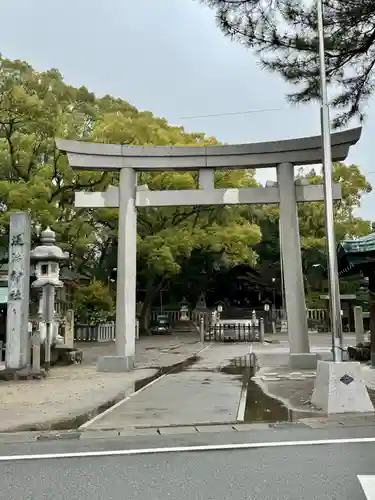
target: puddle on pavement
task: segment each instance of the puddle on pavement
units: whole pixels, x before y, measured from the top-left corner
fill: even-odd
[[[245,356],[237,357],[230,360],[228,364],[218,368],[218,371],[228,374],[233,375],[242,375],[243,379],[245,380],[253,376],[255,372],[256,368],[256,361],[255,357],[248,355]]]
[[[280,401],[269,396],[264,393],[260,386],[250,379],[248,382],[246,406],[244,418],[244,423],[265,422],[289,422],[293,421],[293,412],[284,405]]]
[[[245,386],[247,383],[247,389],[246,406],[244,418],[244,423],[252,423],[261,422],[265,423],[288,422],[296,421],[298,418],[310,416],[308,413],[303,412],[293,411],[288,408],[280,401],[264,393],[260,386],[252,379],[257,370],[256,365],[256,360],[248,355],[232,359],[226,366],[220,367],[219,371],[232,375],[240,375]]]
[[[31,426],[21,430],[34,431],[59,430],[72,430],[77,429],[89,420],[102,413],[125,398],[130,393],[121,393],[115,398],[101,405],[90,412],[86,412],[81,415],[45,426],[41,425]],[[158,368],[156,373],[152,376],[137,380],[134,385],[134,392],[137,392],[151,382],[159,378],[163,375],[175,374],[185,370],[200,360],[199,356],[194,355],[182,361],[166,367]]]
[[[368,389],[368,392],[371,400],[373,404],[374,406],[375,404],[375,390],[373,389]]]
[[[245,423],[261,422],[281,422],[291,421],[292,417],[292,412],[284,405],[279,401],[265,394],[260,387],[251,378],[256,374],[256,368],[254,359],[249,356],[244,356],[232,359],[228,365],[220,368],[220,371],[226,373],[233,375],[241,375],[243,380],[243,384],[247,386],[246,406],[244,420]]]

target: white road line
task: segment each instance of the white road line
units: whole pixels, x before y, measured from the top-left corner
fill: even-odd
[[[85,429],[87,428],[97,421],[101,419],[136,395],[139,394],[157,382],[163,379],[167,374],[163,374],[138,390],[134,392],[125,398],[121,400],[106,410],[100,413],[80,426],[79,430]]]
[[[248,378],[243,384],[241,390],[240,398],[238,407],[237,416],[236,420],[239,422],[243,422],[245,417],[246,405],[247,398],[248,382]]]
[[[375,475],[369,476],[371,475],[359,475],[357,476],[361,484],[363,490],[366,496],[367,500],[375,500]]]
[[[249,381],[249,377],[246,377],[246,378],[242,386],[238,408],[237,415],[237,421],[242,422],[240,421],[244,421],[246,408],[247,396],[248,385]],[[252,348],[252,344],[250,344],[249,352],[250,358],[251,360]]]
[[[89,420],[79,427],[79,430],[86,429],[92,425],[92,424],[101,419],[117,408],[145,390],[149,388],[154,384],[162,380],[167,375],[167,373],[155,379],[138,390],[118,402],[106,410]],[[210,347],[211,347],[211,343],[210,345],[206,346],[196,353],[186,358],[181,362],[183,362],[193,356],[197,356]]]
[[[370,437],[366,438],[352,438],[336,439],[314,440],[288,441],[272,442],[245,443],[210,445],[201,445],[136,449],[112,450],[60,453],[32,454],[22,455],[8,455],[0,456],[0,461],[21,461],[43,459],[91,458],[96,457],[126,456],[146,455],[170,453],[215,451],[236,450],[267,448],[276,448],[300,446],[334,445],[343,444],[352,444],[375,443],[375,437]]]

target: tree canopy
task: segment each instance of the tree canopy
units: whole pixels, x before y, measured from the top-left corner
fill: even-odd
[[[217,22],[224,33],[247,47],[255,49],[260,58],[263,67],[280,74],[289,82],[298,88],[287,96],[292,103],[307,102],[320,97],[319,61],[316,2],[307,2],[303,0],[201,0],[216,11]],[[333,96],[332,105],[338,112],[334,122],[335,127],[344,125],[354,117],[364,118],[366,104],[374,92],[375,78],[374,68],[375,62],[375,0],[323,0],[324,8],[324,19],[327,81],[332,87]]]
[[[201,133],[188,133],[181,127],[170,127],[165,119],[155,117],[149,112],[140,112],[125,101],[108,96],[98,98],[84,87],[77,89],[66,84],[58,71],[54,69],[44,72],[37,72],[27,63],[0,58],[0,233],[3,249],[6,245],[10,211],[21,210],[29,213],[33,222],[35,240],[37,226],[50,226],[56,231],[59,243],[70,255],[68,266],[80,275],[108,284],[108,278],[116,265],[117,229],[117,211],[112,209],[92,210],[74,209],[74,190],[103,190],[118,183],[117,175],[109,173],[73,172],[68,165],[67,160],[55,147],[55,137],[121,144],[192,145],[217,144],[216,140]],[[261,240],[259,227],[242,215],[240,207],[169,207],[160,209],[146,208],[138,211],[138,274],[139,288],[144,290],[145,308],[149,307],[159,288],[179,272],[182,264],[195,251],[210,253],[217,265],[228,266],[244,261],[255,264],[256,255],[251,248]],[[145,173],[139,174],[139,184],[147,183],[150,189],[188,189],[197,186],[197,175],[190,173],[162,173],[153,174]],[[233,171],[217,173],[216,184],[222,186],[253,185],[255,181],[252,172]],[[105,302],[98,292],[97,282],[86,289],[93,292],[93,301]],[[76,297],[83,299],[82,293]]]
[[[165,119],[155,117],[152,113],[139,111],[124,100],[110,96],[98,97],[84,87],[75,88],[67,84],[57,69],[38,72],[25,62],[10,60],[0,57],[0,248],[5,262],[8,236],[9,212],[24,211],[31,215],[34,245],[39,227],[51,226],[56,232],[59,245],[69,253],[68,266],[76,277],[76,310],[89,319],[102,318],[113,311],[114,288],[112,283],[117,265],[117,209],[75,209],[73,193],[77,190],[104,190],[110,185],[118,185],[118,175],[107,172],[72,172],[65,157],[55,147],[55,137],[109,143],[144,145],[204,145],[217,144],[216,139],[203,133],[188,133],[181,127],[170,126]],[[275,276],[279,279],[278,209],[274,206],[240,206],[143,208],[138,210],[137,247],[137,295],[142,304],[140,327],[147,331],[151,308],[161,289],[172,290],[178,301],[185,295],[192,304],[212,285],[215,276],[239,264],[247,264],[257,271],[258,280],[266,287]],[[353,211],[360,203],[361,196],[372,189],[356,165],[336,164],[334,172],[335,180],[342,183],[343,200],[336,208],[336,228],[338,236],[367,234],[370,224],[355,216]],[[309,262],[324,261],[324,221],[322,204],[303,204],[299,209],[302,246],[308,284],[311,271]],[[190,172],[139,173],[138,184],[147,184],[150,189],[191,189],[197,187],[197,173]],[[217,187],[256,187],[254,172],[246,170],[216,171],[215,182]],[[310,182],[318,182],[322,179],[314,170],[306,174]]]

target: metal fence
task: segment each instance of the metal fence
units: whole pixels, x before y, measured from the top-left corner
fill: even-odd
[[[325,309],[307,309],[307,317],[308,329],[314,331],[328,331],[329,327],[329,322],[328,311]]]
[[[179,321],[181,317],[181,313],[180,309],[162,309],[158,308],[152,310],[150,320],[152,321],[156,321],[158,316],[161,314],[168,316],[169,323],[173,325]],[[189,320],[195,321],[199,321],[199,315],[205,313],[195,310],[189,310],[185,312]]]
[[[115,322],[110,322],[97,325],[81,324],[76,324],[74,328],[74,341],[95,342],[106,342],[115,340]]]
[[[306,315],[309,329],[315,330],[326,330],[328,327],[328,311],[325,309],[306,309]],[[279,309],[271,309],[267,312],[259,308],[255,308],[256,316],[258,318],[263,317],[265,324],[265,328],[267,332],[272,332],[272,322],[274,322],[278,325],[280,325],[281,321],[286,319],[286,314],[285,310]],[[251,319],[253,309],[249,308],[245,309],[235,308],[231,308],[221,314],[222,319],[227,319],[236,320]],[[165,309],[162,313],[168,316],[169,323],[172,325],[180,320],[181,313],[179,309]],[[198,325],[199,323],[201,315],[207,315],[211,319],[211,309],[205,312],[194,310],[190,310],[186,312],[186,314],[190,320],[195,321]],[[160,309],[159,308],[152,310],[151,319],[153,322],[160,313]]]
[[[116,330],[115,321],[105,323],[96,325],[82,324],[76,324],[74,328],[74,340],[84,342],[104,342],[115,341],[116,337]],[[136,338],[139,339],[139,323],[140,322],[136,321]]]
[[[259,332],[259,328],[252,326],[250,322],[246,323],[242,322],[222,322],[220,323],[212,323],[205,328],[204,337],[204,341],[225,342],[250,342],[259,341],[260,337]]]

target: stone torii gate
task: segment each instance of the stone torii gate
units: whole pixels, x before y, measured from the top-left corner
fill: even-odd
[[[323,185],[307,185],[302,182],[295,182],[294,165],[322,164],[321,136],[296,139],[249,144],[199,147],[133,146],[86,143],[59,139],[56,145],[62,152],[66,152],[71,167],[76,170],[115,171],[120,173],[119,187],[111,187],[105,192],[76,192],[75,206],[88,208],[119,207],[116,324],[116,356],[105,356],[98,361],[97,370],[116,372],[130,370],[134,367],[136,316],[136,207],[251,204],[280,204],[280,234],[281,240],[290,351],[290,363],[293,368],[310,368],[317,364],[316,356],[310,353],[307,326],[297,210],[297,203],[303,202],[324,201]],[[260,188],[214,189],[214,169],[248,169],[277,167],[277,182]],[[137,171],[199,171],[199,188],[194,190],[173,190],[153,191],[144,186],[137,186]],[[362,128],[357,128],[331,135],[333,162],[346,160],[350,147],[359,140]],[[341,199],[341,185],[334,185],[334,199]]]

